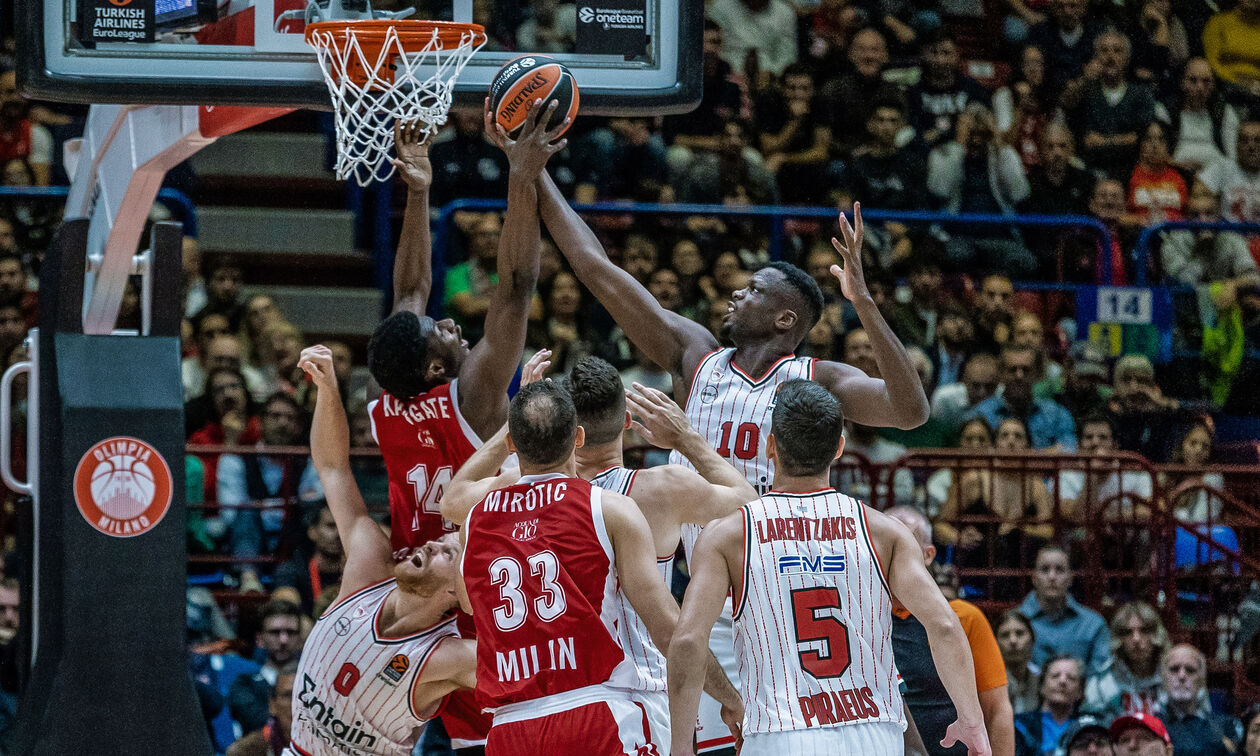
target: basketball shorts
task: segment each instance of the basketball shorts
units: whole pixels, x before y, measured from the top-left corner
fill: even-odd
[[[788,753],[797,756],[833,756],[837,754],[861,754],[865,756],[899,756],[904,753],[903,729],[901,725],[889,722],[873,722],[849,725],[779,732],[746,734],[740,756],[783,756]]]
[[[450,740],[452,749],[456,749],[484,745],[491,725],[491,718],[482,712],[475,702],[473,690],[456,690],[448,695],[439,715]]]
[[[586,756],[660,756],[659,745],[653,736],[645,707],[628,696],[612,694],[603,685],[590,687],[502,707],[496,711],[486,746],[486,756],[537,756],[541,754],[582,754]]]
[[[647,717],[652,742],[656,744],[660,756],[670,756],[671,738],[671,723],[669,709],[668,693],[664,691],[653,692],[631,691],[629,695],[632,701],[642,706]]]
[[[720,716],[721,705],[706,693],[702,693],[698,714],[698,720],[696,733],[697,753],[703,753],[733,748],[736,740]],[[709,647],[726,674],[737,689],[742,689],[734,649],[734,629],[731,600],[728,598],[721,614],[713,628],[709,640]]]

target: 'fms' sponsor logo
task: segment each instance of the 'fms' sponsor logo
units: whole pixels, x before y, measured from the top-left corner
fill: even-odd
[[[804,555],[786,555],[778,557],[778,574],[832,574],[845,572],[845,555],[840,555],[826,555],[815,557]]]

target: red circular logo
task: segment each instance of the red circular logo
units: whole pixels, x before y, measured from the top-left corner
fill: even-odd
[[[130,437],[114,437],[99,442],[85,453],[76,467],[74,478],[74,495],[79,511],[90,525],[101,533],[117,537],[134,537],[149,531],[161,521],[169,509],[172,497],[172,476],[168,464],[158,451],[144,441]]]

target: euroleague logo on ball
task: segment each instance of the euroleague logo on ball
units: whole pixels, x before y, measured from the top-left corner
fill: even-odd
[[[130,437],[114,437],[99,442],[85,453],[76,467],[73,482],[75,502],[81,514],[92,527],[104,534],[117,537],[134,537],[149,531],[163,519],[170,507],[173,486],[170,468],[160,453],[146,442]]]

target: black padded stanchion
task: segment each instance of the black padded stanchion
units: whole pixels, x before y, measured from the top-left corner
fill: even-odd
[[[200,755],[212,753],[206,725],[187,669],[185,578],[186,573],[183,410],[179,362],[179,286],[180,230],[178,224],[158,224],[153,231],[153,301],[150,336],[104,336],[83,334],[82,315],[87,220],[70,220],[59,231],[41,269],[38,369],[40,454],[34,513],[30,597],[24,616],[35,658],[22,700],[11,754],[141,754]]]

